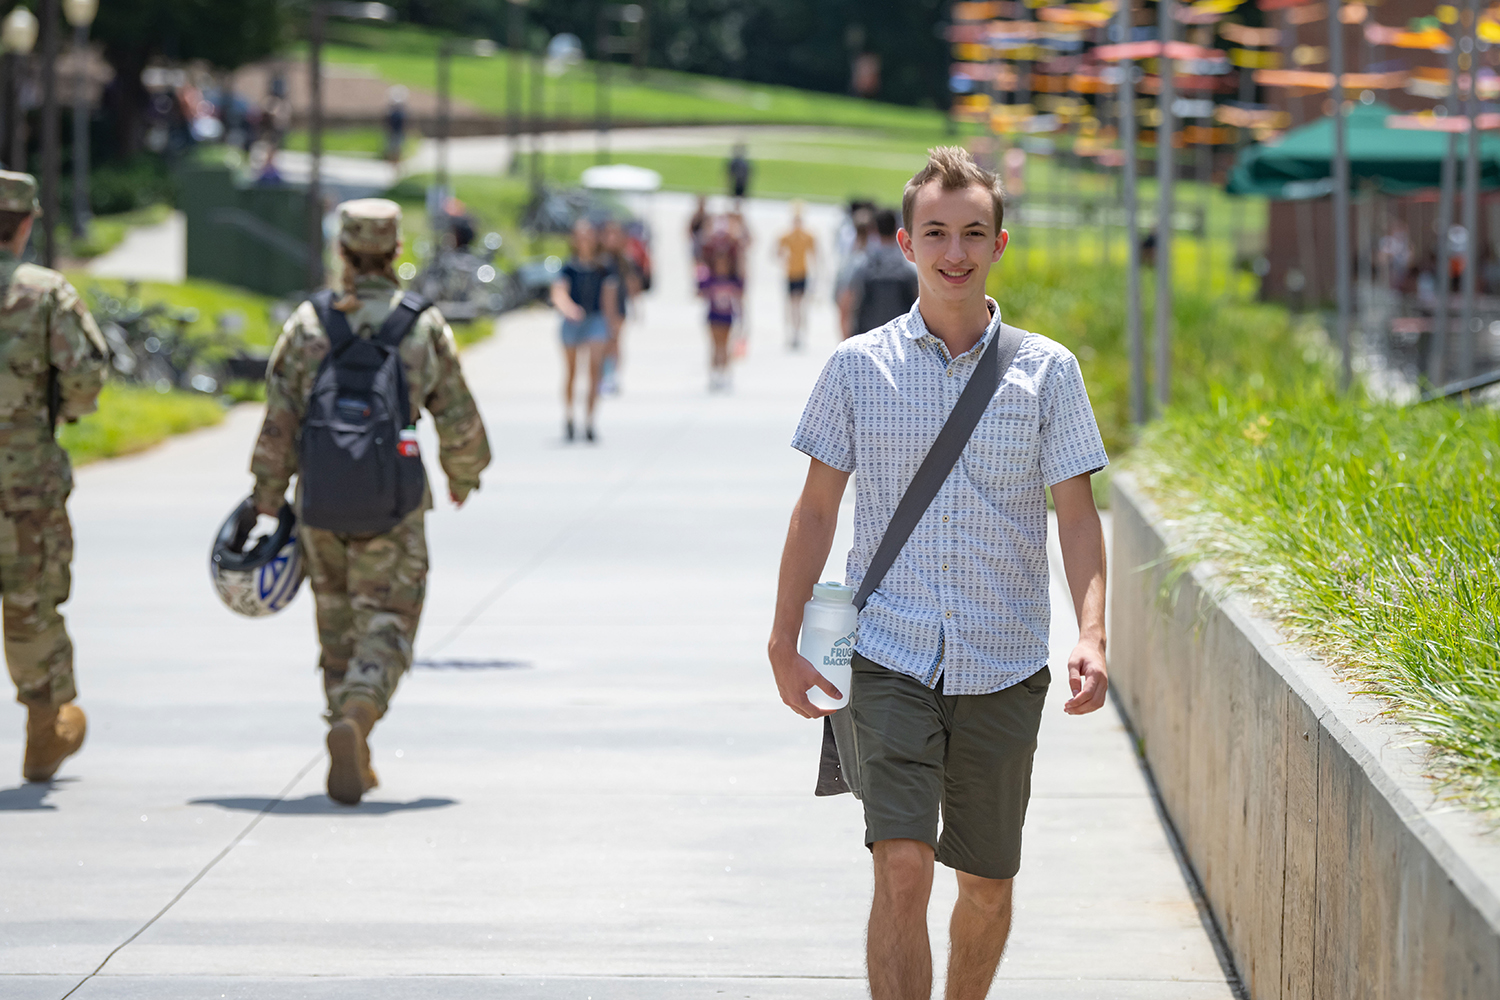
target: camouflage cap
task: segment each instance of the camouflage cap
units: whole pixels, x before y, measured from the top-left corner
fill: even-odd
[[[339,241],[349,249],[358,253],[383,253],[395,250],[399,242],[401,213],[399,205],[387,199],[367,198],[345,202],[339,206],[340,228]]]
[[[37,196],[38,188],[36,179],[31,174],[0,170],[0,211],[13,212],[28,212],[37,216],[41,211]]]

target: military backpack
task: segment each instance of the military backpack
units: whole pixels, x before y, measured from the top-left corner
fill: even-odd
[[[425,471],[416,445],[408,384],[399,346],[430,301],[414,293],[407,293],[373,336],[365,339],[352,332],[345,314],[333,307],[333,290],[322,290],[310,298],[331,345],[317,372],[301,431],[299,469],[303,522],[312,527],[348,534],[389,532],[421,504],[426,486]]]

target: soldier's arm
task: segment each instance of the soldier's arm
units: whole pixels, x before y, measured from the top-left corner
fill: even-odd
[[[97,324],[70,283],[63,281],[56,294],[53,317],[49,332],[49,361],[56,371],[59,405],[58,418],[71,422],[96,409],[98,396],[107,372],[108,348]]]
[[[280,509],[292,476],[296,473],[298,462],[297,441],[305,407],[305,365],[301,362],[306,331],[302,310],[311,308],[304,304],[288,320],[274,348],[268,363],[266,387],[266,414],[253,453],[251,471],[255,477],[254,502],[262,513],[272,513]]]
[[[448,481],[450,494],[456,503],[462,503],[469,493],[479,486],[480,473],[490,462],[490,449],[481,417],[461,371],[456,343],[447,322],[434,318],[429,334],[435,352],[437,369],[433,387],[424,404],[433,417],[440,442],[439,459]],[[430,317],[424,316],[422,322],[428,322]]]

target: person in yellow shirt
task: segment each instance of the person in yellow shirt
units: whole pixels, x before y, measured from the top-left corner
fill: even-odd
[[[793,216],[791,230],[781,237],[778,246],[778,255],[785,260],[788,292],[787,301],[787,317],[790,330],[790,346],[792,350],[800,349],[804,322],[804,299],[812,262],[816,252],[816,240],[803,226],[801,202],[794,202],[792,206]]]

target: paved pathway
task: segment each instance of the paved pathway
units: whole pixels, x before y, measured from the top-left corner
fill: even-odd
[[[205,575],[212,532],[249,483],[244,469],[259,414],[242,407],[220,428],[179,439],[146,455],[82,469],[72,507],[77,529],[76,595],[68,608],[92,730],[85,750],[50,787],[0,782],[0,996],[31,1000],[130,998],[460,998],[853,1000],[864,995],[861,950],[871,873],[856,802],[811,796],[819,729],[779,706],[763,655],[781,537],[806,464],[785,443],[831,340],[831,309],[819,306],[813,349],[795,356],[781,348],[777,291],[765,256],[785,206],[751,203],[758,248],[751,348],[731,397],[708,397],[700,307],[685,294],[687,263],[673,247],[690,205],[665,194],[648,203],[658,223],[660,285],[630,333],[623,397],[605,402],[598,447],[561,443],[554,319],[542,312],[506,317],[497,336],[464,356],[498,455],[482,492],[460,513],[443,506],[428,521],[434,568],[416,668],[372,740],[382,785],[356,810],[326,800],[310,598],[273,620],[239,620],[216,603]],[[1114,712],[1067,719],[1057,683],[1043,727],[1013,941],[995,997],[1221,1000],[1230,996]],[[0,724],[0,763],[20,758],[21,711]],[[1066,593],[1054,585],[1055,658],[1070,646]],[[941,873],[932,914],[939,949],[953,879]],[[825,239],[834,217],[814,208]]]
[[[87,271],[96,277],[181,283],[186,277],[186,222],[182,211],[173,211],[160,223],[132,228],[115,248],[93,259],[88,265]]]

